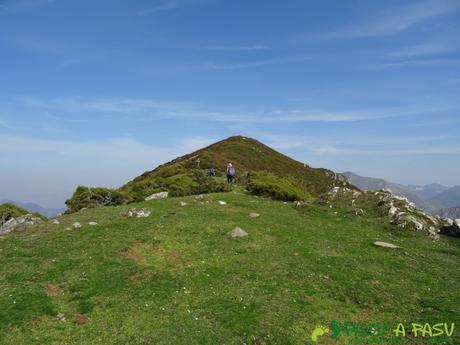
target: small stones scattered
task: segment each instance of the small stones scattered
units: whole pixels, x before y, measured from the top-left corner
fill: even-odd
[[[56,317],[56,319],[62,322],[65,322],[66,320],[65,315],[62,313],[58,313]]]
[[[180,206],[182,206],[182,207],[187,205],[187,203],[182,201],[180,202]]]
[[[145,201],[155,200],[159,199],[163,199],[168,197],[168,192],[157,192],[159,193],[155,193],[145,198]]]
[[[77,222],[73,223],[72,227],[75,229],[80,229],[82,227],[81,223]]]
[[[218,200],[219,205],[226,205],[228,204],[224,201],[219,200],[219,202]]]
[[[400,248],[400,247],[394,244],[386,242],[380,241],[375,241],[373,244],[376,246],[380,247],[396,249],[396,248]]]
[[[248,233],[239,227],[236,227],[231,231],[226,234],[232,239],[240,238],[248,236]]]
[[[59,220],[55,219],[52,219],[50,222],[55,225],[59,225],[60,224]]]
[[[137,208],[133,208],[125,212],[124,212],[119,215],[126,217],[132,217],[141,218],[148,217],[151,215],[151,211],[147,210],[149,209],[142,208],[136,209]]]
[[[260,216],[260,214],[256,213],[251,213],[250,212],[249,217],[254,218],[256,218]]]

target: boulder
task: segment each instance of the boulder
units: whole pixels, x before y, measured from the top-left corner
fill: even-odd
[[[373,244],[376,246],[380,247],[396,249],[396,248],[400,248],[400,247],[394,244],[386,242],[380,241],[375,241]]]
[[[248,236],[248,233],[239,227],[235,227],[235,228],[226,234],[232,239],[240,238]]]
[[[60,224],[59,220],[55,219],[52,219],[50,222],[55,225],[59,225]]]
[[[74,229],[78,229],[82,227],[81,223],[77,222],[74,222],[76,223],[72,223],[74,224],[72,225]]]
[[[157,192],[159,193],[155,193],[145,198],[145,201],[147,201],[159,199],[163,199],[168,197],[168,192]]]
[[[226,205],[228,204],[224,201],[218,201],[219,205]]]
[[[446,222],[444,226],[441,227],[440,232],[442,234],[449,236],[460,238],[460,220],[458,219],[457,219],[454,221],[450,220],[450,222]]]
[[[88,225],[92,226],[96,226],[99,224],[96,222],[92,221],[88,223]]]
[[[0,228],[0,235],[8,234],[13,231],[22,231],[29,228],[39,225],[43,223],[42,219],[31,214],[27,214],[22,216],[10,219],[3,224]]]

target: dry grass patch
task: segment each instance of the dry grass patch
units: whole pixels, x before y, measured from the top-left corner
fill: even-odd
[[[44,288],[44,290],[45,294],[49,297],[56,297],[61,295],[62,294],[62,290],[57,285],[50,283],[48,283]]]

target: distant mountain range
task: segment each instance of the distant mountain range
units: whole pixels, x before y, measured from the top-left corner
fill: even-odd
[[[11,203],[15,205],[23,208],[31,212],[34,212],[39,213],[45,216],[46,217],[50,218],[54,217],[63,212],[67,209],[63,208],[46,208],[39,205],[35,203],[27,202],[22,202],[3,199],[5,200],[0,200],[0,204],[7,203]]]
[[[340,174],[348,179],[355,186],[363,190],[377,190],[385,188],[390,188],[395,195],[403,196],[407,198],[420,208],[426,211],[434,214],[438,214],[443,217],[456,218],[460,217],[459,211],[460,207],[460,186],[449,187],[436,183],[424,185],[404,185],[384,180],[379,178],[365,177],[356,174],[352,172],[345,172]]]

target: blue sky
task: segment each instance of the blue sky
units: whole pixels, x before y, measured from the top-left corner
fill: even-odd
[[[420,184],[438,182],[448,185],[460,184],[460,2],[456,0],[414,1],[270,1],[166,0],[162,1],[80,0],[0,0],[0,197],[38,202],[46,206],[60,206],[78,184],[109,186],[118,186],[158,164],[217,140],[236,134],[254,137],[290,156],[314,166],[384,178],[395,182]]]

